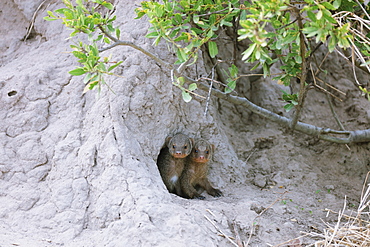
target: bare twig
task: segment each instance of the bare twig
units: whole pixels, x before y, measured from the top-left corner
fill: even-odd
[[[44,0],[44,1],[40,3],[40,4],[35,11],[33,15],[29,26],[27,30],[27,32],[23,39],[24,41],[27,40],[31,33],[34,26],[35,20],[37,16],[37,14],[46,1],[47,1],[49,0]]]
[[[355,0],[357,3],[359,7],[360,5],[360,7],[365,14],[370,21],[370,17],[366,10],[364,9],[361,3],[357,0]]]
[[[239,234],[237,229],[235,221],[233,223],[233,229],[235,234],[236,242],[239,247],[244,247]]]
[[[273,245],[270,246],[274,247],[278,247],[284,245],[289,246],[289,243],[290,243],[294,240],[298,240],[304,237],[309,235],[308,233],[304,233],[304,235],[302,235],[296,238],[288,240],[282,243],[275,245],[271,246]],[[287,243],[288,245],[286,245]]]
[[[211,81],[210,83],[207,97],[205,110],[204,112],[204,116],[208,115],[207,114],[209,104],[212,90],[214,78],[214,68],[212,68]]]
[[[231,242],[234,246],[239,247],[236,243],[221,230],[210,218],[205,215],[204,216],[215,228],[219,233]]]
[[[361,200],[360,202],[358,211],[361,212],[367,207],[370,205],[370,200],[368,200],[370,196],[370,184],[367,184],[370,173],[369,171],[366,176],[364,184],[362,189],[361,196]],[[365,188],[366,187],[367,187],[366,192],[364,192]]]
[[[344,127],[340,121],[337,114],[336,113],[333,106],[331,101],[328,95],[329,94],[326,94],[327,100],[329,104],[331,112],[332,112],[333,116],[341,130],[345,130]],[[315,84],[317,87],[316,78],[316,77],[314,73],[313,72],[312,66],[310,63],[310,68],[313,78],[314,82],[314,86]],[[329,93],[329,92],[324,89],[325,91]],[[342,101],[341,99],[338,100]]]

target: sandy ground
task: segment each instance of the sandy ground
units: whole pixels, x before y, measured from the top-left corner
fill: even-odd
[[[187,104],[181,100],[180,91],[171,85],[169,73],[138,52],[126,47],[119,48],[113,52],[113,59],[126,61],[115,72],[122,77],[114,77],[107,80],[114,92],[105,89],[99,94],[95,91],[82,94],[84,86],[80,77],[70,77],[67,72],[78,65],[69,53],[68,31],[58,22],[45,22],[46,9],[54,10],[63,6],[55,1],[46,2],[37,14],[30,37],[23,41],[34,12],[42,1],[32,3],[10,1],[0,4],[1,15],[0,76],[0,113],[1,117],[0,128],[0,246],[234,246],[239,240],[251,246],[289,246],[305,246],[318,240],[304,233],[323,233],[325,222],[335,224],[337,217],[334,212],[327,214],[327,208],[336,212],[346,203],[348,212],[357,210],[364,180],[370,165],[369,144],[353,144],[348,146],[320,141],[316,138],[288,131],[252,113],[223,101],[212,99],[208,117],[203,116],[205,101],[195,100]],[[193,137],[204,137],[217,147],[211,166],[209,178],[225,194],[220,199],[206,195],[206,200],[187,200],[167,192],[157,170],[156,159],[166,136],[181,131]],[[327,81],[346,93],[341,102],[334,99],[335,109],[346,130],[368,129],[370,103],[362,97],[354,85],[350,65],[339,62],[339,57],[334,54],[323,65],[329,72]],[[122,39],[133,41],[169,61],[174,58],[165,46],[151,47],[151,41],[144,38],[148,25],[144,20],[134,20],[134,9],[140,1],[117,1],[117,24],[122,28]],[[324,93],[311,89],[300,121],[323,127],[338,129]],[[268,80],[257,80],[248,90],[240,86],[240,92],[250,96],[255,103],[284,114],[279,97],[282,87]],[[189,70],[189,75],[196,77],[206,69],[200,60],[197,70]],[[359,74],[359,80],[368,81],[369,75]]]

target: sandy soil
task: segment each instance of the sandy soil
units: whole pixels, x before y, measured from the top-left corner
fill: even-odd
[[[187,104],[181,100],[180,91],[171,85],[169,73],[138,52],[124,46],[113,52],[113,59],[126,61],[115,72],[122,77],[112,77],[107,80],[114,93],[106,88],[99,94],[95,91],[82,94],[84,86],[80,77],[70,77],[67,72],[78,65],[69,53],[68,31],[58,22],[45,22],[46,9],[54,10],[63,6],[55,1],[46,1],[37,14],[31,36],[24,41],[33,14],[42,1],[35,1],[31,4],[15,0],[0,4],[0,10],[7,15],[0,15],[1,52],[0,65],[0,131],[0,246],[235,246],[232,242],[243,242],[251,246],[287,245],[291,239],[302,237],[290,242],[290,246],[305,246],[318,240],[304,233],[322,233],[326,227],[324,222],[335,223],[338,216],[325,210],[342,210],[345,201],[348,210],[357,210],[364,180],[370,165],[369,144],[342,145],[320,141],[316,138],[289,131],[252,113],[223,101],[213,98],[208,116],[203,117],[205,102],[197,99]],[[156,160],[166,136],[181,131],[193,137],[203,137],[215,145],[216,149],[209,175],[211,182],[223,191],[224,197],[214,198],[207,195],[205,200],[187,200],[167,192],[156,168]],[[370,103],[356,90],[350,65],[339,61],[339,56],[333,53],[323,66],[329,73],[326,80],[347,94],[338,96],[344,101],[333,100],[335,110],[347,130],[368,129]],[[174,57],[164,44],[154,48],[144,36],[149,24],[144,20],[134,20],[134,9],[140,1],[116,1],[117,24],[121,27],[123,39],[132,41],[158,54],[163,60],[172,61]],[[279,97],[282,87],[268,80],[260,80],[251,83],[239,84],[239,93],[249,96],[253,102],[284,115]],[[338,129],[324,93],[311,89],[300,121],[323,127]],[[205,72],[206,67],[201,60],[196,69],[189,69],[189,75],[196,77]],[[369,75],[359,74],[359,80],[369,81]]]

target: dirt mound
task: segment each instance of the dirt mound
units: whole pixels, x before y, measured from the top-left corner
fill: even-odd
[[[77,65],[69,52],[68,31],[58,22],[47,22],[42,19],[47,11],[63,7],[58,3],[44,4],[36,16],[31,34],[27,40],[22,40],[27,33],[27,27],[33,22],[32,15],[42,1],[27,4],[16,0],[0,4],[0,9],[6,14],[0,16],[2,38],[0,68],[0,116],[0,143],[0,246],[11,246],[234,246],[237,237],[253,246],[275,245],[300,236],[302,232],[322,231],[325,227],[321,220],[334,221],[336,216],[326,218],[325,207],[336,211],[342,208],[345,195],[348,207],[356,209],[359,203],[362,184],[369,167],[369,144],[360,144],[347,146],[319,141],[314,138],[289,132],[270,122],[240,108],[213,98],[208,116],[203,117],[205,102],[196,100],[184,104],[179,90],[171,84],[170,75],[141,53],[126,47],[121,47],[112,52],[114,59],[125,61],[116,72],[120,76],[106,79],[113,91],[106,88],[99,94],[95,92],[82,93],[84,86],[80,77],[72,77],[67,73]],[[183,199],[167,192],[156,166],[156,159],[167,135],[180,131],[190,136],[205,138],[216,146],[209,178],[225,194],[220,199],[207,196],[205,201]],[[334,54],[325,66],[329,70],[328,81],[347,94],[342,102],[335,102],[335,109],[347,129],[365,129],[369,119],[369,103],[365,98],[352,97],[358,94],[348,75],[352,73],[350,67],[337,62]],[[144,38],[149,26],[145,20],[134,20],[135,2],[117,1],[117,25],[121,27],[122,39],[132,41],[158,54],[163,59],[170,61],[174,58],[165,45],[152,48],[150,40]],[[307,100],[307,107],[303,112],[302,121],[324,127],[337,128],[324,94],[311,91]],[[255,103],[280,109],[282,104],[277,100],[282,88],[269,80],[258,80],[251,86]],[[314,241],[310,236],[296,241],[303,246]],[[189,71],[189,75],[197,76],[196,71]]]

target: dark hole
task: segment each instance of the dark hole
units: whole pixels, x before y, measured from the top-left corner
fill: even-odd
[[[10,97],[16,95],[17,93],[17,91],[11,91],[9,92],[8,93],[9,98]]]

